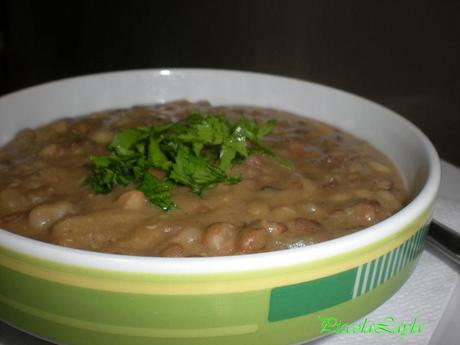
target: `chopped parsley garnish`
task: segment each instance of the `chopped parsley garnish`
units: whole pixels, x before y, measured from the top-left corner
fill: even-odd
[[[171,189],[178,185],[190,187],[193,193],[200,195],[205,188],[213,188],[219,183],[234,184],[240,181],[240,176],[228,175],[232,166],[248,158],[251,154],[260,153],[267,155],[282,163],[284,162],[262,143],[262,138],[270,132],[276,124],[276,120],[270,120],[261,124],[242,115],[237,123],[232,124],[223,116],[212,114],[203,114],[193,113],[187,120],[185,125],[171,122],[150,128],[142,127],[124,129],[117,133],[108,146],[112,154],[105,156],[91,156],[92,175],[85,180],[96,194],[108,194],[117,185],[127,186],[133,182],[151,203],[166,211],[177,207],[171,198]],[[160,170],[165,177],[160,178],[151,173],[153,169]]]

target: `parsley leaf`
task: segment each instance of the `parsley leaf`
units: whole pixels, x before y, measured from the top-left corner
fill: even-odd
[[[256,141],[260,141],[263,137],[270,133],[272,129],[276,126],[277,122],[275,119],[272,119],[268,121],[260,126],[258,126],[255,134],[256,140]]]
[[[171,199],[170,190],[174,187],[174,183],[167,179],[163,180],[159,180],[154,176],[147,172],[144,175],[142,183],[138,186],[138,190],[142,191],[147,199],[152,203],[156,205],[165,211],[170,210],[176,207],[175,203]]]
[[[210,188],[214,187],[218,183],[224,181],[226,178],[226,174],[218,167],[210,163],[202,156],[197,156],[188,151],[185,147],[180,147],[175,160],[175,163],[171,172],[170,178],[178,183],[186,186],[190,186],[193,192],[200,195],[203,189],[207,187]]]
[[[204,115],[196,114],[192,114],[188,120],[188,128],[183,134],[179,135],[179,139],[185,142],[193,144],[193,150],[195,155],[199,155],[202,148],[206,145],[220,145],[229,137],[230,125],[225,118],[208,114]]]
[[[116,135],[107,147],[111,154],[106,156],[91,156],[92,174],[84,181],[98,194],[109,194],[116,185],[126,186],[133,182],[150,202],[166,211],[177,207],[171,198],[171,190],[177,185],[189,186],[194,194],[200,195],[205,188],[212,188],[219,183],[234,184],[241,180],[241,176],[231,176],[227,174],[233,165],[239,163],[255,153],[265,154],[283,163],[281,159],[260,141],[270,132],[277,123],[274,119],[261,124],[242,115],[239,121],[233,125],[222,115],[193,113],[187,120],[186,125],[170,122],[152,128],[144,127],[123,129]],[[151,168],[161,170],[165,177],[160,179],[150,173]]]
[[[144,130],[133,128],[129,128],[124,130],[123,130],[116,135],[113,139],[109,145],[109,149],[116,151],[118,155],[123,156],[129,156],[135,153],[133,150],[133,147],[142,140],[149,136]]]
[[[227,171],[231,168],[233,162],[238,153],[243,159],[248,158],[249,154],[247,147],[247,138],[243,134],[240,127],[236,127],[233,132],[231,137],[223,143],[221,148],[219,157],[220,159],[220,167],[222,170]]]
[[[148,153],[148,161],[151,166],[166,171],[170,169],[171,163],[163,152],[160,147],[160,140],[152,136],[149,138]]]

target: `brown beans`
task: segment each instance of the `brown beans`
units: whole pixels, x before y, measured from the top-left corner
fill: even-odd
[[[106,144],[110,142],[113,136],[113,134],[111,131],[105,130],[100,130],[90,134],[89,136],[91,139],[93,141],[98,144]]]
[[[125,192],[118,198],[117,203],[117,204],[123,208],[127,209],[131,209],[135,210],[144,208],[148,206],[148,203],[145,197],[143,192],[135,190],[133,191]]]
[[[277,187],[268,185],[263,185],[265,186],[262,186],[260,190],[267,193],[275,193],[281,191],[281,189]]]
[[[355,197],[354,199],[356,200],[356,198],[369,199],[373,197],[375,194],[376,193],[372,191],[367,189],[357,189],[350,193],[351,195]]]
[[[305,151],[305,145],[304,143],[294,142],[289,145],[289,150],[292,156],[296,159],[301,159],[304,157]]]
[[[387,174],[391,173],[391,169],[388,167],[378,162],[374,161],[370,161],[366,163],[369,167],[370,168],[376,172],[383,174]]]
[[[33,208],[28,217],[28,221],[30,226],[36,230],[43,231],[49,228],[57,221],[68,215],[72,214],[76,214],[78,211],[78,207],[75,205],[67,201],[59,201],[54,203],[44,204]]]
[[[272,208],[271,216],[272,218],[277,220],[282,221],[289,219],[296,216],[297,214],[293,207],[287,206],[281,206],[273,209]]]
[[[309,245],[316,243],[325,241],[331,238],[330,233],[322,225],[322,224],[316,221],[303,218],[297,218],[287,223],[288,225],[289,231],[280,239],[281,243],[285,243],[288,248],[299,247]]]
[[[285,223],[263,220],[258,220],[254,222],[253,222],[249,225],[246,227],[253,228],[260,228],[265,229],[265,231],[269,234],[273,236],[278,236],[283,233],[285,233],[288,229]]]
[[[87,175],[87,170],[83,168],[73,166],[71,169],[67,167],[62,167],[54,165],[48,165],[36,172],[37,178],[41,180],[44,185],[51,186],[55,191],[57,193],[61,195],[67,195],[78,192],[81,189],[82,183]]]
[[[334,149],[329,151],[324,161],[329,165],[332,166],[339,166],[343,163],[345,159],[345,155],[342,150],[341,150]]]
[[[321,224],[319,222],[302,218],[297,218],[292,221],[291,220],[288,224],[290,231],[298,233],[307,234],[316,233],[322,230]]]
[[[174,237],[173,241],[182,244],[186,246],[194,243],[198,243],[202,241],[203,235],[203,231],[199,228],[190,226],[182,230]]]
[[[375,223],[391,215],[407,201],[403,183],[390,161],[366,143],[329,126],[310,119],[298,118],[278,110],[247,107],[213,107],[206,103],[192,103],[182,100],[177,102],[95,113],[85,118],[61,119],[39,128],[20,132],[11,143],[0,149],[0,226],[17,233],[70,247],[114,253],[179,257],[184,256],[217,256],[253,253],[305,246],[343,235]],[[184,124],[192,109],[203,114],[226,114],[232,124],[236,123],[242,113],[260,123],[281,114],[280,121],[262,141],[275,155],[293,163],[288,167],[266,154],[252,154],[244,160],[240,151],[235,158],[239,162],[226,172],[230,176],[241,176],[241,182],[234,184],[218,183],[211,188],[205,188],[200,196],[194,195],[188,186],[178,185],[171,190],[171,198],[178,207],[166,213],[150,203],[143,193],[135,189],[137,181],[129,186],[116,186],[110,194],[96,194],[84,181],[91,173],[90,155],[100,156],[110,154],[107,145],[118,131],[131,127],[152,127],[172,121]],[[210,163],[219,165],[212,147],[204,147],[202,152],[209,157]],[[152,167],[148,172],[159,179],[167,178],[168,172]],[[251,149],[257,149],[255,142],[250,144]]]
[[[51,229],[51,237],[53,242],[66,246],[85,249],[101,249],[111,244],[118,239],[123,237],[131,227],[135,227],[146,221],[146,215],[141,212],[135,212],[131,210],[117,209],[116,212],[110,209],[81,215],[69,216],[55,223]]]
[[[31,147],[36,143],[37,135],[35,131],[30,129],[25,129],[18,133],[13,142],[9,145],[14,144],[19,150],[23,150],[27,149]]]
[[[5,214],[16,212],[23,210],[30,206],[30,202],[21,190],[16,188],[6,188],[0,192],[0,215]]]
[[[387,191],[391,190],[393,186],[393,182],[391,180],[385,179],[375,179],[372,181],[372,185],[375,189],[382,190],[387,190]]]
[[[303,192],[307,195],[309,195],[314,192],[316,188],[316,185],[311,179],[304,177],[302,179],[302,186]]]
[[[247,253],[256,252],[262,250],[266,245],[268,237],[267,231],[263,228],[246,228],[241,231],[238,236],[237,243],[237,247],[239,251],[243,253]]]
[[[51,127],[56,133],[61,134],[65,133],[68,131],[69,125],[65,120],[59,120],[51,124]]]
[[[91,141],[83,139],[79,139],[71,143],[66,148],[66,149],[65,153],[69,155],[82,155],[89,151],[91,151],[91,149],[94,145]]]
[[[253,168],[262,169],[263,165],[262,157],[258,155],[253,155],[255,156],[251,156],[246,162],[246,165]]]
[[[248,205],[248,210],[251,215],[258,217],[267,215],[270,211],[269,207],[265,201],[263,200],[255,200]]]
[[[31,206],[43,203],[47,201],[51,198],[54,193],[54,189],[53,188],[49,186],[44,185],[30,190],[28,190],[25,194],[29,201]]]
[[[111,252],[124,253],[128,254],[133,253],[140,254],[144,254],[148,255],[150,249],[157,245],[165,236],[164,232],[163,232],[155,226],[150,225],[142,225],[134,228],[128,232],[123,236],[119,238],[117,242],[109,244],[106,249]]]
[[[61,156],[64,152],[63,150],[59,145],[55,144],[50,144],[48,145],[47,145],[40,151],[39,155],[44,158],[57,158]]]
[[[87,133],[90,129],[89,124],[83,121],[80,121],[73,126],[73,130],[78,133],[83,134]]]
[[[185,253],[184,247],[179,244],[173,243],[167,246],[160,252],[160,256],[167,257],[183,257]]]
[[[402,205],[400,201],[395,197],[395,195],[388,191],[382,190],[377,192],[378,197],[387,208],[393,211],[399,209]]]
[[[249,178],[253,178],[258,176],[261,175],[263,166],[262,159],[262,157],[258,156],[252,156],[243,164],[245,164],[245,168],[244,172],[246,177]]]
[[[351,199],[354,197],[348,192],[337,192],[339,193],[332,194],[329,198],[330,201],[333,202],[343,202]]]
[[[310,202],[306,202],[302,204],[301,203],[300,208],[304,216],[309,219],[314,220],[318,220],[323,218],[327,216],[327,212],[325,208],[326,207],[319,203]]]
[[[356,159],[355,159],[348,163],[347,167],[348,172],[353,173],[358,173],[363,171],[364,170],[364,166],[362,162],[360,160]]]
[[[377,209],[380,207],[380,203],[378,201],[374,200],[363,199],[352,204],[348,206],[334,210],[330,215],[338,220],[337,221],[341,222],[346,225],[350,228],[363,227],[371,225],[375,222]]]
[[[302,189],[303,188],[303,184],[302,179],[298,178],[293,178],[287,183],[286,188],[287,190],[298,191]]]
[[[204,242],[207,247],[216,255],[229,255],[233,253],[235,249],[235,244],[237,236],[237,232],[236,227],[232,223],[222,222],[214,223],[207,227],[204,237]]]

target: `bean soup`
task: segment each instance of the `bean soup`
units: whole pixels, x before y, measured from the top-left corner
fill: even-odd
[[[390,160],[366,142],[324,123],[278,110],[244,106],[213,106],[207,102],[176,101],[162,104],[95,113],[76,118],[60,119],[36,129],[24,129],[0,150],[0,227],[23,236],[64,246],[93,251],[132,255],[181,257],[234,255],[278,250],[306,246],[345,235],[370,226],[397,212],[407,201],[408,195],[401,176]],[[214,146],[191,140],[188,133],[180,132],[181,144],[189,156],[182,157],[184,166],[179,166],[180,149],[174,140],[164,141],[167,136],[160,134],[154,138],[142,133],[160,133],[160,129],[171,131],[172,126],[186,124],[192,114],[216,114],[224,122],[237,124],[243,113],[247,128],[253,128],[245,134],[237,125],[223,127],[223,140],[216,129],[206,132]],[[142,160],[132,164],[124,146],[129,139],[118,134],[130,132],[142,136],[146,146],[128,143]],[[147,173],[140,177],[143,182],[136,184],[122,175],[123,165],[108,171],[103,168],[120,161],[131,163],[130,178],[134,181],[142,166]],[[193,161],[206,171],[207,183],[194,167],[186,166]],[[214,159],[221,159],[219,164],[212,163]]]

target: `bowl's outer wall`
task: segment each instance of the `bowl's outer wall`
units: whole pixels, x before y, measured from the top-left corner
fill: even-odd
[[[60,266],[50,262],[42,261],[4,249],[0,251],[0,319],[36,335],[61,343],[70,344],[230,344],[290,344],[317,337],[328,330],[335,331],[334,326],[326,327],[321,318],[333,318],[349,323],[375,308],[397,291],[413,270],[423,246],[428,227],[422,226],[417,222],[410,228],[404,229],[403,242],[393,238],[391,245],[396,247],[379,256],[375,247],[371,246],[361,251],[359,257],[374,258],[359,266],[343,267],[355,261],[350,258],[336,258],[336,262],[328,262],[326,271],[335,268],[338,272],[313,280],[301,278],[309,273],[307,267],[298,267],[282,271],[255,273],[255,278],[233,275],[221,276],[216,279],[211,275],[207,277],[186,277],[173,283],[152,275],[136,276],[120,273],[118,277],[105,277],[98,272]],[[285,284],[288,276],[298,281],[294,284]]]
[[[375,231],[376,241],[360,242],[369,231],[335,242],[347,245],[356,240],[353,249],[335,253],[331,243],[327,257],[307,261],[299,257],[298,264],[276,265],[272,255],[273,267],[230,272],[193,274],[177,274],[143,273],[98,269],[79,263],[60,262],[61,258],[44,258],[39,252],[25,253],[13,250],[9,243],[0,243],[0,318],[20,328],[56,342],[72,344],[236,344],[291,344],[321,335],[321,317],[335,317],[347,323],[367,313],[383,302],[399,288],[411,273],[423,245],[436,191],[428,193],[411,211],[409,218],[391,222]],[[165,71],[141,71],[93,76],[54,83],[12,94],[0,99],[0,143],[8,140],[14,132],[26,126],[32,127],[62,116],[71,116],[98,110],[159,102],[186,97],[193,101],[207,99],[216,104],[246,104],[281,108],[327,121],[352,132],[375,144],[398,164],[414,194],[419,193],[431,166],[425,162],[426,153],[415,135],[407,135],[404,122],[377,105],[318,85],[282,78],[259,75],[213,71],[189,71],[183,72]],[[393,140],[387,140],[389,132]]]

